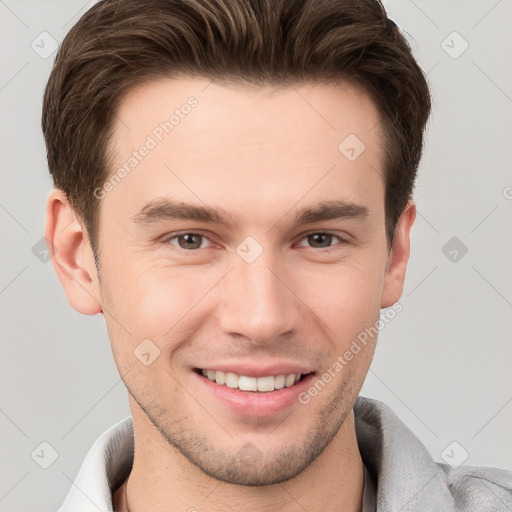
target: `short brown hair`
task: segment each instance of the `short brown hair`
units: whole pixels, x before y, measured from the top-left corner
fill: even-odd
[[[122,98],[134,86],[153,79],[180,76],[199,77],[220,81],[232,81],[250,85],[283,85],[310,82],[324,83],[348,80],[358,85],[370,95],[379,110],[384,136],[386,192],[385,196],[386,234],[391,248],[397,222],[411,196],[422,151],[424,130],[431,110],[431,97],[426,77],[418,65],[405,38],[377,0],[102,0],[85,13],[67,34],[58,52],[44,95],[42,125],[46,143],[49,169],[55,186],[63,190],[74,209],[84,222],[96,257],[99,222],[99,201],[93,192],[109,178],[109,143],[116,113]]]

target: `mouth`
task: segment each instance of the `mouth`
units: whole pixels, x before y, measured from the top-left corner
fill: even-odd
[[[221,386],[246,392],[263,393],[268,393],[280,390],[286,388],[291,388],[308,376],[315,372],[273,375],[269,375],[256,377],[221,371],[217,370],[197,368],[193,370],[199,375]]]
[[[297,397],[309,387],[315,379],[315,372],[308,368],[301,365],[281,363],[276,363],[257,367],[253,364],[238,362],[236,366],[228,362],[216,368],[194,368],[193,375],[197,378],[197,382],[200,386],[200,393],[205,393],[213,408],[220,407],[219,411],[228,411],[235,414],[235,420],[241,416],[245,417],[272,418],[280,422],[284,421],[282,416],[286,411],[289,416],[294,407],[303,407]]]

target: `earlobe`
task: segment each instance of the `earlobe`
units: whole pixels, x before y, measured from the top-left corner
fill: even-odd
[[[386,308],[391,306],[397,302],[402,295],[407,265],[410,253],[410,232],[415,220],[416,214],[416,208],[414,202],[410,200],[399,219],[396,229],[392,247],[389,255],[384,278],[384,284],[381,299],[381,308]]]
[[[95,315],[102,311],[99,292],[99,286],[93,254],[85,231],[75,217],[73,209],[64,192],[59,189],[54,189],[47,198],[46,211],[45,234],[56,273],[63,287],[69,302],[74,309],[85,315]]]

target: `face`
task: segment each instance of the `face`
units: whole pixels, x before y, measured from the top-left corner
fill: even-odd
[[[240,88],[193,79],[160,81],[134,89],[123,99],[116,122],[111,152],[113,177],[100,192],[100,280],[97,285],[117,367],[131,397],[132,415],[150,420],[164,439],[204,472],[222,481],[247,485],[277,483],[293,477],[309,465],[336,436],[353,407],[372,358],[376,339],[372,339],[341,369],[335,365],[361,333],[378,322],[380,310],[399,299],[387,268],[389,252],[385,237],[383,158],[379,118],[374,104],[363,92],[349,85],[303,85],[291,88]],[[322,376],[328,371],[332,376],[326,383]]]

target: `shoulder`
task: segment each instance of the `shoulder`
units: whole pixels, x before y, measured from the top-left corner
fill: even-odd
[[[409,512],[425,511],[490,512],[512,512],[512,471],[490,467],[463,465],[457,467],[434,460],[432,455],[415,435],[386,404],[377,400],[359,396],[354,407],[356,433],[360,452],[363,460],[377,482],[377,502],[379,510]]]
[[[464,511],[501,511],[512,511],[512,471],[492,467],[464,465],[454,468],[447,464],[438,463],[439,469],[443,473],[446,486],[450,492],[457,506],[457,510]]]

